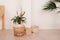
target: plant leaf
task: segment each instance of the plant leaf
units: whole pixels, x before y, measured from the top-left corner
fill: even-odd
[[[53,1],[60,2],[60,0],[55,0]]]
[[[22,24],[20,23],[23,22],[25,23],[26,18],[22,16],[26,13],[24,12],[21,17],[17,14],[19,13],[16,14],[18,15],[11,19],[13,22],[14,23]]]
[[[55,3],[51,1],[47,4],[47,6],[42,10],[52,10],[57,8]]]

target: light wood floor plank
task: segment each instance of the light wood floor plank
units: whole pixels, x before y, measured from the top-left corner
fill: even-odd
[[[39,33],[29,35],[25,35],[21,37],[18,37],[14,36],[14,34],[12,30],[5,30],[3,33],[0,29],[0,40],[60,40],[60,30],[40,30]]]

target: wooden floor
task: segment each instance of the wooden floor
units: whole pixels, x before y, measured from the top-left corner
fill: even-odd
[[[60,30],[40,30],[40,32],[35,34],[27,35],[26,35],[22,37],[18,37],[14,36],[14,34],[12,30],[5,30],[4,32],[0,31],[0,40],[60,40]]]

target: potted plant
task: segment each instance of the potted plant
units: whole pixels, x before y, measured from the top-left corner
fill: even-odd
[[[14,26],[14,35],[20,36],[19,35],[21,36],[25,34],[25,26],[22,24],[25,23],[26,18],[24,16],[25,12],[21,12],[19,16],[17,11],[17,16],[15,16],[15,17],[11,19],[15,25]]]

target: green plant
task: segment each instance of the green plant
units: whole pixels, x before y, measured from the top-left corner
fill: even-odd
[[[57,8],[56,4],[53,2],[51,0],[43,10],[52,10]]]
[[[53,1],[60,2],[60,0],[55,0]]]
[[[26,18],[22,16],[26,13],[24,12],[20,14],[20,17],[17,12],[17,16],[16,16],[10,20],[14,21],[12,22],[15,23],[19,23],[17,24],[25,23]]]

